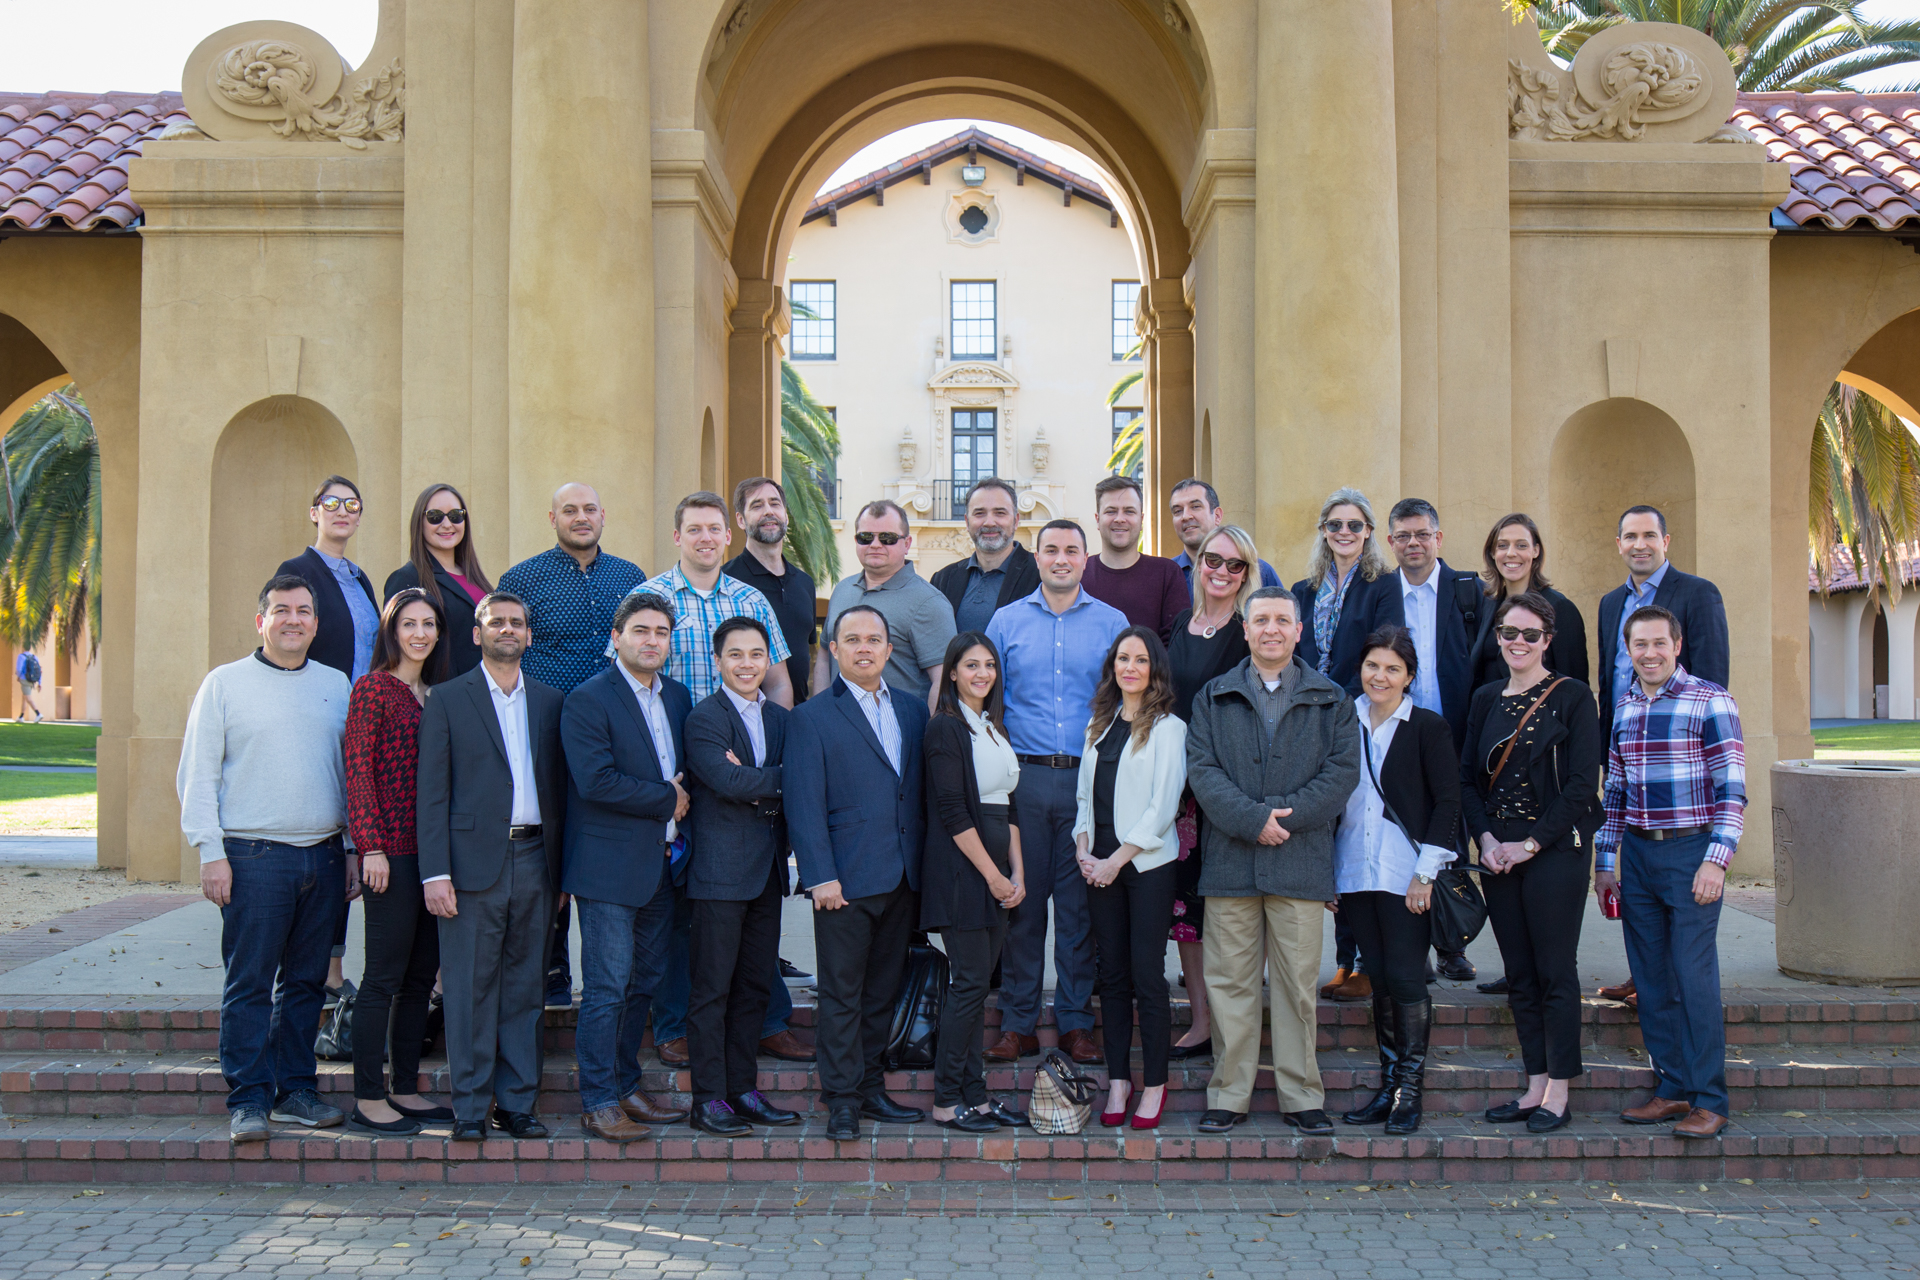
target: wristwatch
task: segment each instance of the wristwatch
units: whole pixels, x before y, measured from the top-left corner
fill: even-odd
[[[1433,877],[1422,874],[1416,874],[1416,882],[1423,886],[1433,884]]]
[[[1540,850],[1540,845],[1534,838],[1528,837],[1522,844],[1523,849],[1529,854],[1537,854]]]

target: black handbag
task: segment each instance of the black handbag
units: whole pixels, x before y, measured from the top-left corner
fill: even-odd
[[[352,1041],[352,1020],[357,994],[352,982],[344,982],[335,1007],[323,1019],[314,1047],[315,1058],[326,1061],[349,1061],[353,1058]]]
[[[1433,948],[1444,953],[1463,951],[1484,929],[1489,915],[1486,902],[1468,867],[1457,861],[1440,870],[1433,882],[1428,916]],[[1366,758],[1364,768],[1375,791],[1380,796],[1385,814],[1403,834],[1417,852],[1421,843],[1400,818],[1384,795],[1374,768],[1371,750],[1371,736],[1363,727],[1362,737]]]
[[[892,1023],[885,1053],[886,1067],[894,1070],[931,1068],[935,1063],[938,1031],[949,979],[948,958],[930,943],[924,934],[917,934],[908,947],[904,975],[894,1006]]]

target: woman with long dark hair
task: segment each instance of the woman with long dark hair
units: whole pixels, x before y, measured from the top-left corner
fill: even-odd
[[[1186,784],[1186,724],[1173,713],[1174,693],[1168,657],[1153,629],[1133,625],[1119,634],[1108,651],[1093,701],[1077,785],[1076,860],[1088,887],[1088,912],[1096,943],[1105,1055],[1111,1092],[1101,1122],[1111,1127],[1124,1123],[1132,1085],[1130,1058],[1137,1009],[1144,1065],[1140,1100],[1131,1127],[1148,1130],[1160,1124],[1167,1082],[1172,1016],[1164,959],[1174,900],[1178,846],[1175,825]]]
[[[997,649],[983,633],[970,630],[955,637],[945,650],[938,701],[924,735],[927,832],[921,875],[920,928],[940,932],[951,974],[937,1039],[933,1120],[942,1126],[979,1134],[1026,1122],[1026,1115],[987,1095],[982,1040],[988,986],[1008,932],[1008,911],[1025,898],[1022,853],[1013,796],[1021,768],[1004,726],[1004,684]]]
[[[419,1062],[432,990],[439,967],[438,924],[426,908],[417,857],[415,795],[419,722],[428,687],[444,675],[436,660],[445,626],[444,615],[422,589],[409,587],[394,594],[383,609],[370,670],[351,691],[344,743],[349,829],[360,857],[366,927],[364,971],[352,1018],[355,1100],[349,1126],[386,1137],[420,1132],[424,1122],[452,1122],[453,1112],[418,1095]],[[392,1086],[382,1075],[391,1039]]]
[[[1555,613],[1555,633],[1545,656],[1546,669],[1587,684],[1590,676],[1586,634],[1582,616],[1571,600],[1552,586],[1544,571],[1546,548],[1536,522],[1524,512],[1514,512],[1502,517],[1490,530],[1483,547],[1483,590],[1493,605],[1483,612],[1488,620],[1475,640],[1473,687],[1507,679],[1508,669],[1491,620],[1502,601],[1526,591],[1546,598]]]
[[[473,639],[475,605],[494,587],[481,567],[473,542],[470,512],[461,493],[450,484],[438,483],[429,486],[417,497],[410,519],[410,560],[390,574],[383,589],[389,601],[397,592],[410,588],[419,589],[441,610],[446,622],[435,655],[446,664],[445,678],[466,673],[480,662],[480,651]]]

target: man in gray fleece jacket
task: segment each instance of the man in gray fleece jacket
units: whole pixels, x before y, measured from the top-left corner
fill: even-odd
[[[1261,588],[1248,599],[1245,628],[1252,656],[1204,688],[1195,698],[1187,737],[1189,784],[1206,819],[1199,891],[1206,901],[1204,940],[1207,996],[1213,1019],[1214,1067],[1200,1131],[1223,1133],[1247,1118],[1258,1068],[1263,957],[1272,983],[1272,1038],[1276,1085],[1283,1120],[1305,1133],[1331,1134],[1316,1057],[1315,993],[1322,947],[1323,914],[1336,898],[1333,827],[1359,780],[1359,746],[1353,700],[1293,654],[1302,630],[1298,603],[1281,588]]]

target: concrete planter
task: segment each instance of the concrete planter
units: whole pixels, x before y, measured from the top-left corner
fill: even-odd
[[[1796,978],[1839,984],[1920,984],[1920,765],[1883,761],[1781,761],[1772,766],[1776,893],[1776,950],[1781,971]]]

